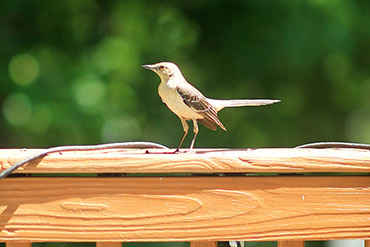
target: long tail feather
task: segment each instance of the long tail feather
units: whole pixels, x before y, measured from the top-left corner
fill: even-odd
[[[255,106],[268,105],[280,102],[280,100],[260,99],[238,99],[226,100],[212,99],[208,99],[212,105],[216,108],[216,111],[218,111],[226,107],[238,107],[251,106]]]

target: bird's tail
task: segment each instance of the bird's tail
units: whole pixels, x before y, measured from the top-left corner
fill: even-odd
[[[236,107],[251,106],[255,106],[268,105],[280,102],[280,100],[262,99],[239,99],[225,100],[213,99],[209,99],[210,102],[216,109],[218,111],[226,107]]]

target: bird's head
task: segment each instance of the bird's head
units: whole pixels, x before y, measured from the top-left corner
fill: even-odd
[[[162,79],[167,80],[171,77],[176,76],[182,76],[182,74],[180,70],[177,66],[176,64],[169,62],[161,62],[159,63],[146,65],[142,65],[142,67],[153,71]]]

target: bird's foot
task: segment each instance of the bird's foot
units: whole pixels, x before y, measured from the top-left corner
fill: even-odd
[[[185,151],[179,151],[181,150],[177,148],[174,152],[171,153],[174,154],[180,154],[181,153],[192,154],[196,153],[195,150],[194,150],[191,148]]]

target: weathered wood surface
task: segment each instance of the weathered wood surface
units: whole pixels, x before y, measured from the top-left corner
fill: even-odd
[[[251,172],[255,173],[268,172],[288,173],[317,172],[370,172],[370,151],[366,150],[342,149],[280,149],[238,149],[234,150],[220,149],[196,149],[194,153],[171,154],[161,149],[149,149],[150,154],[145,154],[146,150],[120,149],[92,151],[64,152],[50,154],[43,158],[36,160],[17,170],[16,173],[88,173],[111,172],[136,173],[206,173]],[[6,169],[11,165],[27,157],[41,151],[33,149],[1,149],[0,154],[0,169]]]
[[[30,242],[8,242],[7,244],[6,242],[6,247],[31,247],[32,245],[32,243]]]
[[[362,176],[334,177],[280,176],[275,177],[139,177],[103,178],[11,178],[0,180],[0,242],[15,241],[98,241],[121,242],[134,241],[208,241],[244,239],[250,241],[347,239],[370,239],[370,178]]]
[[[96,245],[96,247],[122,247],[122,243],[118,242],[97,242]]]
[[[217,242],[213,241],[215,242],[192,242],[190,243],[190,247],[215,247],[219,246],[217,244]]]
[[[278,241],[278,247],[303,247],[305,246],[305,242],[303,241]]]

